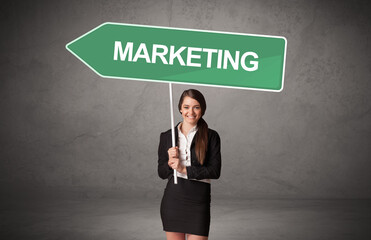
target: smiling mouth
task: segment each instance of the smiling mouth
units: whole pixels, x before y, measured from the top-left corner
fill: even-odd
[[[196,117],[194,116],[188,116],[186,117],[194,119]]]

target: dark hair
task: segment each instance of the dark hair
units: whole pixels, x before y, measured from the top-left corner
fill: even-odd
[[[201,92],[195,89],[188,89],[183,92],[181,96],[178,105],[179,112],[181,109],[183,101],[186,96],[190,97],[198,101],[200,105],[201,109],[201,118],[198,120],[197,125],[198,129],[196,134],[195,137],[196,147],[195,145],[195,150],[197,158],[200,164],[203,165],[206,156],[208,141],[208,126],[206,122],[202,117],[205,113],[206,109],[206,102],[204,97]]]

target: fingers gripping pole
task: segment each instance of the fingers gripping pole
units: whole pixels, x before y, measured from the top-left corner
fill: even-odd
[[[172,147],[175,147],[175,139],[174,122],[173,105],[172,89],[172,85],[173,84],[169,83],[169,89],[170,103],[170,107],[171,121],[171,125],[172,141]],[[174,171],[174,184],[177,184],[177,176],[175,168]]]

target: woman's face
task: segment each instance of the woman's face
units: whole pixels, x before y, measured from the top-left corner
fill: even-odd
[[[198,121],[201,117],[201,107],[198,101],[190,97],[186,96],[187,97],[184,97],[181,107],[181,113],[184,120],[184,122],[186,122],[192,125],[196,125]]]

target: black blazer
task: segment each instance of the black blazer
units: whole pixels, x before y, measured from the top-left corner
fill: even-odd
[[[199,180],[204,179],[217,179],[220,177],[221,167],[220,137],[216,131],[209,128],[208,131],[208,147],[205,158],[204,164],[202,165],[199,164],[195,151],[195,142],[196,136],[194,137],[190,147],[191,151],[191,166],[186,166],[188,179],[195,179]],[[158,174],[160,178],[164,179],[168,178],[169,180],[173,174],[173,169],[168,166],[168,149],[172,147],[171,130],[170,128],[168,131],[161,133],[160,137],[160,141],[158,149]],[[179,122],[175,128],[175,132],[176,146],[178,146],[178,130],[177,126],[180,124]]]

